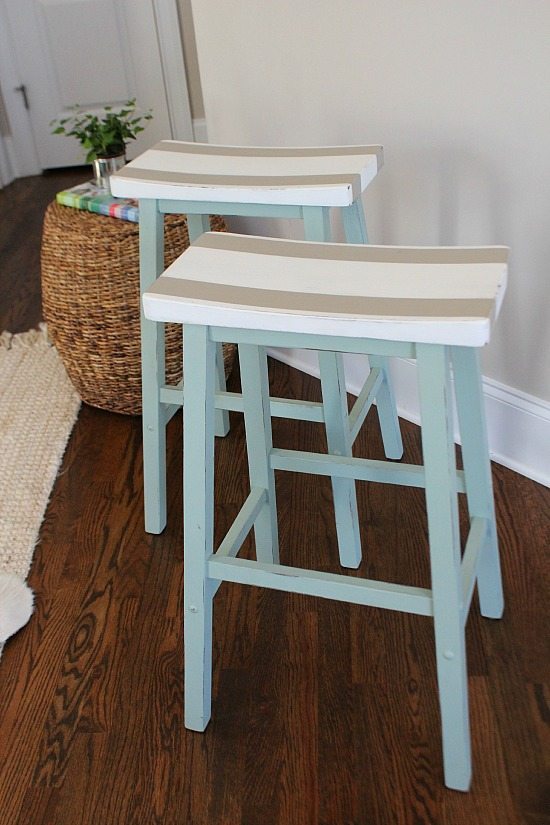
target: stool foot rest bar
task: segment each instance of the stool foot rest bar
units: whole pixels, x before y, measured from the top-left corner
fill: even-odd
[[[185,725],[191,729],[204,731],[211,713],[212,601],[223,580],[433,617],[445,780],[450,789],[468,790],[471,777],[465,627],[474,589],[477,583],[483,616],[501,617],[503,602],[493,499],[477,350],[487,343],[504,294],[507,269],[506,249],[416,249],[364,247],[350,263],[347,246],[261,239],[208,234],[182,255],[144,296],[145,313],[154,320],[179,321],[185,325],[186,414],[184,432],[184,581]],[[418,466],[337,455],[338,445],[327,456],[272,447],[271,408],[267,380],[266,341],[292,344],[298,336],[303,346],[323,353],[369,351],[382,359],[403,350],[417,360],[424,465]],[[348,479],[425,488],[427,510],[431,577],[430,589],[287,566],[279,560],[274,475],[275,469]],[[224,396],[216,390],[215,370],[216,346],[221,339],[238,342],[242,368],[241,375],[251,492],[216,553],[213,544],[214,415]],[[450,378],[451,363],[454,371],[464,470],[456,471]],[[459,535],[458,493],[466,493],[470,526],[462,554]],[[240,548],[251,529],[255,530],[256,560],[237,558]],[[335,276],[327,290],[326,261],[332,265]],[[281,268],[281,281],[273,278],[274,265]],[[357,533],[359,516],[349,508]],[[356,540],[352,534],[348,551],[352,557]]]

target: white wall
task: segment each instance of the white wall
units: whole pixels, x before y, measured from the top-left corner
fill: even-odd
[[[550,3],[546,0],[298,0],[233,0],[229,4],[210,0],[192,0],[209,140],[213,142],[251,144],[296,144],[383,143],[387,164],[365,198],[372,242],[410,244],[507,244],[512,248],[510,286],[505,306],[490,349],[484,353],[484,373],[502,385],[550,402],[550,47]]]

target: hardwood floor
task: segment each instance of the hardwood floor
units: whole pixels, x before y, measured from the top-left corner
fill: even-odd
[[[82,407],[47,512],[29,581],[37,596],[32,621],[7,644],[0,665],[0,825],[415,825],[544,825],[550,822],[548,787],[549,738],[548,635],[548,547],[550,531],[550,490],[494,464],[494,476],[507,607],[502,621],[482,620],[474,603],[467,630],[474,773],[470,794],[448,791],[443,785],[432,625],[429,619],[225,584],[215,600],[214,718],[204,735],[185,731],[182,719],[182,619],[181,416],[169,424],[169,525],[161,536],[145,535],[142,525],[140,420]],[[0,228],[0,330],[22,331],[40,320],[39,242],[42,214],[53,193],[84,178],[81,170],[19,180],[0,193],[3,218]],[[365,558],[358,574],[429,587],[425,517],[421,490],[358,484]],[[335,534],[328,481],[281,473],[278,479],[282,557],[289,563],[336,570]],[[217,539],[221,537],[246,495],[245,452],[241,417],[234,415],[230,435],[217,443]],[[324,437],[319,426],[277,420],[273,439],[278,446],[322,450]],[[276,393],[318,398],[317,381],[273,361],[270,375]],[[369,415],[356,452],[383,457],[375,418]],[[403,421],[407,461],[420,462],[419,429]]]

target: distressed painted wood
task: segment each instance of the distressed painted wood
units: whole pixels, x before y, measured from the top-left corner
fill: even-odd
[[[226,147],[175,141],[162,141],[131,162],[111,180],[112,191],[118,195],[148,201],[161,214],[187,212],[191,244],[208,228],[208,215],[214,214],[303,219],[306,239],[330,240],[330,207],[341,207],[345,213],[344,222],[363,244],[368,242],[360,195],[376,175],[383,162],[382,146],[315,147],[305,148]],[[166,483],[165,458],[155,454],[154,437],[158,432],[158,450],[163,449],[165,425],[176,408],[157,410],[158,405],[167,404],[163,378],[154,386],[151,382],[152,365],[145,378],[148,391],[154,393],[155,399],[144,409],[143,422],[148,446],[144,453],[146,472],[145,493],[146,529],[159,533],[166,522]],[[342,540],[346,536],[354,542],[353,565],[360,557],[360,547],[352,526],[356,519],[355,489],[349,479],[335,479],[333,483],[336,515]],[[384,382],[380,386],[379,414],[384,418],[383,431],[388,456],[397,457],[396,434],[392,433],[397,421],[395,406],[386,386],[390,374],[383,371]],[[343,372],[340,355],[334,355],[331,368],[329,355],[322,358],[331,386],[343,385]],[[339,423],[333,412],[327,421],[331,443],[338,426],[340,430],[337,440],[340,446],[349,441],[347,421]],[[143,337],[142,362],[155,363],[153,333],[148,329]],[[229,429],[229,416],[225,408],[216,408],[216,435],[225,436]],[[218,345],[217,390],[225,390],[222,346]],[[149,224],[144,220],[142,231],[143,248],[149,243]],[[181,395],[172,395],[170,404],[181,403]],[[345,389],[339,406],[345,406]],[[150,242],[158,243],[158,233]]]
[[[257,559],[262,562],[277,562],[279,557],[277,515],[274,472],[269,462],[272,445],[271,418],[267,369],[267,357],[264,349],[253,345],[245,344],[240,346],[239,353],[244,405],[244,414],[250,482],[252,487],[263,489],[265,494],[265,500],[258,512],[254,525]]]
[[[427,589],[350,577],[344,575],[320,572],[276,564],[262,564],[244,559],[224,557],[218,559],[216,553],[208,561],[208,574],[212,578],[287,592],[299,593],[353,603],[400,611],[427,616],[431,616],[433,612],[431,591]]]
[[[256,203],[252,204],[226,201],[214,202],[205,200],[191,201],[185,200],[185,214],[217,214],[225,216],[272,218],[281,219],[302,219],[302,207],[267,203]],[[176,200],[158,199],[159,211],[168,214],[182,214],[182,200]]]
[[[447,347],[418,344],[417,349],[417,360],[427,507],[437,670],[443,738],[443,756],[446,785],[465,792],[469,788],[471,777],[471,764],[464,626],[462,619],[462,592],[458,504],[455,486],[456,471],[449,372],[449,353]]]
[[[274,448],[271,452],[271,463],[274,469],[328,476],[350,477],[358,480],[389,484],[424,488],[426,485],[424,467],[420,465],[415,465],[403,463],[398,464],[380,460],[350,457],[340,457],[296,450],[289,450]],[[465,492],[465,483],[463,471],[456,471],[455,486],[457,492]]]
[[[260,329],[239,329],[239,342],[244,343],[254,343],[266,346],[312,349],[325,349],[331,352],[331,347],[341,352],[361,354],[378,353],[391,357],[416,358],[415,344],[408,341],[378,340],[370,336],[358,339],[336,335],[315,334],[315,341],[307,340],[303,333],[273,330],[268,332]],[[222,341],[227,334],[227,328],[214,325],[210,327],[213,340]]]
[[[357,338],[479,347],[489,342],[493,315],[498,312],[506,284],[507,250],[499,247],[485,247],[480,249],[383,247],[295,241],[211,232],[204,235],[171,264],[147,294],[149,317],[179,322],[204,323],[214,327],[241,328],[244,315],[247,329],[353,339],[354,346],[342,347],[343,353],[355,348]]]
[[[211,316],[241,348],[242,387],[251,492],[218,555],[210,553],[204,571],[204,555],[200,560],[203,590],[213,595],[212,579],[232,582],[433,616],[442,732],[445,781],[450,788],[465,791],[470,788],[471,764],[467,676],[464,627],[476,580],[484,563],[487,588],[489,575],[499,573],[486,549],[493,526],[487,465],[475,454],[485,446],[478,361],[468,355],[481,336],[487,335],[500,305],[506,267],[499,250],[468,252],[470,267],[479,264],[479,280],[462,284],[459,304],[437,301],[448,265],[464,263],[462,251],[422,252],[424,269],[431,269],[432,280],[416,280],[427,306],[425,318],[402,312],[398,289],[407,294],[410,286],[392,266],[410,255],[410,264],[418,253],[408,250],[378,251],[362,247],[359,258],[346,247],[336,250],[324,244],[294,243],[227,236],[218,241],[203,235],[196,248],[172,265],[144,296],[145,311],[160,320],[178,320],[196,332],[198,320],[210,347],[210,371],[214,370],[214,335],[204,320]],[[355,502],[355,478],[425,487],[432,587],[430,591],[279,564],[273,469],[298,471],[331,477],[341,564],[352,567],[360,564],[359,520]],[[362,406],[383,372],[388,348],[393,347],[395,326],[402,325],[398,339],[408,333],[417,357],[422,424],[423,468],[354,458],[339,355],[335,356],[331,329],[315,286],[320,287],[327,259],[341,281],[347,276],[338,263],[352,259],[355,264],[376,262],[380,285],[393,295],[375,318],[375,301],[356,299],[356,312],[341,312],[339,332],[349,326],[349,340],[368,334],[375,322],[379,332],[378,364]],[[273,332],[284,346],[296,335],[296,321],[311,322],[300,337],[303,345],[319,352],[328,455],[272,448],[271,413],[265,351],[258,341],[259,331],[268,335],[261,343],[273,343]],[[465,471],[456,472],[450,380],[451,353],[460,400]],[[458,509],[458,490],[467,492],[471,523],[463,560],[461,556]],[[214,415],[216,400],[213,385],[206,400],[204,382],[185,378],[196,416],[202,400]],[[257,561],[236,557],[251,527],[255,529]],[[323,236],[327,230],[328,214],[310,212],[305,229]],[[270,249],[286,271],[280,283],[273,285]],[[286,268],[289,253],[293,257],[294,277],[303,269],[303,278],[293,291]],[[355,270],[348,272],[348,287],[358,282],[368,292],[368,280]],[[247,295],[246,278],[253,267],[255,284]],[[471,346],[452,349],[461,333]],[[336,315],[340,297],[327,290]],[[185,457],[186,474],[201,470]],[[457,298],[455,278],[444,287]],[[200,523],[202,515],[188,509],[185,515]],[[489,297],[481,305],[476,303],[485,289]],[[494,610],[494,587],[486,597]],[[347,523],[339,524],[339,516],[347,510]],[[470,394],[474,395],[473,412],[468,409]],[[320,334],[312,332],[314,319]],[[236,251],[239,264],[230,258]]]
[[[452,351],[452,360],[454,368],[457,410],[462,438],[462,450],[469,514],[471,519],[478,517],[486,519],[488,526],[487,540],[478,567],[477,580],[481,614],[489,618],[499,618],[503,615],[504,603],[500,565],[488,442],[482,391],[478,351],[465,347],[455,347]]]
[[[266,489],[252,487],[252,488],[245,502],[216,552],[216,557],[235,557],[239,551],[242,545],[267,501]]]
[[[489,520],[475,516],[471,520],[471,525],[461,563],[462,589],[462,614],[463,622],[466,623],[478,573],[478,568],[485,551],[486,544],[488,540],[490,528]]]
[[[145,196],[156,199],[231,201],[248,204],[275,204],[318,207],[345,207],[353,203],[374,178],[383,162],[382,146],[312,147],[289,148],[220,146],[174,141],[161,141],[128,164],[112,181],[112,192],[127,197]]]
[[[330,455],[352,457],[352,440],[349,425],[344,370],[342,356],[333,352],[319,351],[319,363],[328,450]],[[355,483],[355,479],[332,475],[331,481],[339,548],[340,561],[343,567],[357,568],[361,562],[362,554]]]
[[[165,383],[165,341],[164,324],[147,320],[141,307],[142,394],[144,488],[146,492],[144,506],[145,530],[151,533],[161,533],[166,525],[166,421],[159,396],[159,387]],[[157,208],[156,201],[142,200],[140,204],[140,229],[139,238],[140,260],[140,290],[142,295],[153,283],[164,269],[164,245],[163,218]]]
[[[203,327],[187,326],[185,331],[184,368],[187,381],[194,391],[189,394],[184,427],[184,553],[185,574],[184,579],[185,725],[192,730],[203,731],[208,723],[211,713],[212,649],[212,604],[214,587],[207,574],[207,560],[213,551],[214,461],[214,436],[215,346],[208,336],[208,330]]]

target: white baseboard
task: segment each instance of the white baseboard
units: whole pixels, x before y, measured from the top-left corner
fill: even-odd
[[[483,383],[491,458],[496,462],[550,488],[550,403],[485,377]],[[401,359],[392,359],[391,368],[398,412],[401,417],[418,424],[420,420],[418,398],[416,387],[416,364],[412,361]],[[314,352],[294,349],[290,350],[271,349],[270,355],[315,377],[319,376],[317,358]],[[346,379],[348,391],[357,395],[361,388],[367,371],[366,357],[357,355],[345,355]]]
[[[202,118],[193,119],[193,128],[194,138],[196,142],[200,143],[204,143],[208,142],[207,129],[206,119]]]

